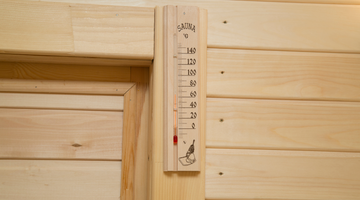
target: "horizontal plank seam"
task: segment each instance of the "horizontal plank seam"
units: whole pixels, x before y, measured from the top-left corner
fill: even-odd
[[[206,149],[229,149],[248,150],[255,150],[262,151],[266,150],[277,151],[284,151],[303,152],[326,152],[337,153],[335,152],[342,153],[360,153],[360,151],[351,151],[341,150],[335,149],[337,150],[325,149],[294,149],[276,148],[261,148],[255,147],[257,148],[245,147],[240,147],[222,146],[206,145]]]
[[[293,98],[294,99],[288,98],[277,98],[279,97],[273,98],[262,98],[256,97],[258,98],[250,97],[243,97],[241,96],[237,97],[231,96],[227,96],[207,95],[207,99],[235,99],[242,100],[240,99],[247,100],[262,100],[267,101],[265,100],[272,101],[293,101],[312,102],[325,102],[344,103],[360,103],[360,100],[356,101],[340,100],[322,99],[304,99],[306,98],[301,99]]]
[[[70,108],[65,108],[47,107],[48,108],[40,107],[28,107],[24,106],[20,107],[9,106],[0,106],[0,108],[15,109],[20,109],[37,110],[69,110],[90,111],[98,111],[115,112],[123,112],[123,109],[118,109],[120,110],[114,109],[92,109]]]
[[[10,157],[11,158],[5,157],[0,157],[0,161],[13,160],[42,160],[57,161],[55,160],[64,161],[99,161],[120,162],[123,160],[121,159],[89,159],[85,158],[81,159],[77,158],[72,159],[70,158],[26,158]]]
[[[308,0],[308,2],[300,2],[288,0],[287,2],[283,1],[279,1],[273,0],[269,1],[263,0],[231,0],[234,1],[242,1],[259,2],[263,2],[272,3],[270,2],[277,3],[289,3],[293,4],[291,3],[306,4],[319,4],[323,5],[323,4],[340,5],[360,5],[360,0],[359,3],[343,3],[327,2],[329,1],[323,2],[309,2],[312,0]]]
[[[285,49],[267,48],[257,48],[239,47],[233,47],[217,45],[208,45],[208,49],[223,49],[246,50],[265,51],[273,51],[292,52],[296,52],[315,53],[327,53],[346,54],[356,54],[354,55],[360,54],[360,52],[356,52],[336,51],[324,51],[310,50],[292,49]]]

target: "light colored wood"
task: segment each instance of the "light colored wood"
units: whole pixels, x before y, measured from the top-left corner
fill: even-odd
[[[20,53],[27,53],[42,54],[46,53],[55,54],[67,54],[74,51],[73,38],[73,33],[71,23],[71,12],[67,4],[47,3],[41,3],[22,1],[1,0],[0,15],[0,53],[7,53],[15,52]]]
[[[201,156],[200,134],[201,130],[200,117],[200,108],[201,104],[200,89],[201,88],[199,60],[200,49],[199,12],[199,8],[192,6],[164,6],[164,67],[164,123],[164,134],[163,138],[164,142],[164,171],[200,171]],[[176,134],[178,142],[174,145],[174,138]],[[190,105],[197,103],[195,107]]]
[[[51,94],[33,94],[11,93],[0,93],[0,107],[5,108],[30,108],[37,109],[35,108],[48,109],[54,109],[77,110],[92,110],[115,111],[123,111],[124,100],[124,96],[111,96],[89,95],[73,95]]]
[[[226,148],[244,148],[267,149],[284,149],[307,150],[336,151],[360,151],[360,103],[338,102],[310,101],[261,100],[222,99],[208,98],[207,117],[207,147]]]
[[[124,96],[124,106],[123,129],[122,144],[123,142],[122,149],[123,154],[122,158],[123,162],[122,161],[121,184],[121,195],[120,200],[133,200],[135,195],[134,191],[135,175],[135,163],[136,157],[135,159],[136,143],[136,130],[138,123],[136,120],[137,114],[136,110],[137,106],[137,88],[135,84]]]
[[[268,2],[240,1],[206,0],[193,1],[193,0],[172,1],[166,0],[150,0],[128,1],[109,0],[107,1],[99,0],[91,1],[92,4],[99,4],[129,6],[142,6],[151,7],[163,5],[184,5],[197,6],[208,10],[209,14],[209,23],[208,46],[218,48],[264,49],[279,50],[304,51],[360,53],[360,46],[358,45],[360,41],[360,7],[356,5],[340,5],[318,4],[294,3]],[[89,1],[83,0],[71,0],[72,2],[81,3],[89,3]],[[48,1],[60,1],[65,2],[70,0],[45,0]]]
[[[82,56],[83,55],[101,57],[118,57],[136,59],[145,59],[150,60],[153,58],[154,26],[154,11],[152,8],[130,7],[82,5],[71,4],[72,28],[73,28],[74,40],[75,54]]]
[[[276,199],[299,200],[337,200],[341,199],[354,200],[358,200],[360,195],[360,153],[343,153],[288,151],[250,150],[226,149],[207,149],[206,184],[206,199],[257,199],[261,200]]]
[[[83,81],[79,81],[45,80],[36,80],[14,79],[0,79],[0,92],[11,92],[34,93],[42,93],[65,94],[87,94],[110,95],[124,95],[135,83],[109,82],[103,82]]]
[[[236,50],[230,49],[208,49],[208,97],[215,97],[254,98],[277,99],[293,99],[326,100],[360,101],[360,54],[313,53],[273,51]]]
[[[121,145],[123,113],[110,111],[84,111],[62,110],[19,109],[14,109],[0,108],[0,158],[62,159],[89,159],[112,160],[121,160],[122,144]]]
[[[358,0],[244,0],[247,1],[254,1],[271,2],[276,2],[293,3],[307,3],[324,4],[333,4],[350,5],[360,5],[360,1]]]
[[[162,108],[163,94],[163,56],[163,28],[162,24],[163,20],[163,7],[157,7],[155,13],[156,13],[155,20],[155,57],[154,64],[150,73],[151,87],[151,118],[150,116],[151,137],[150,141],[151,145],[150,167],[151,175],[149,187],[150,191],[149,190],[150,199],[155,200],[161,199],[172,200],[194,200],[205,199],[205,183],[204,179],[205,173],[204,168],[205,154],[204,156],[205,145],[201,147],[202,157],[202,161],[201,165],[202,169],[200,172],[163,172],[163,147],[162,143],[163,139],[163,112]],[[206,31],[206,22],[207,12],[204,10],[200,10],[201,30]],[[206,69],[206,64],[204,61],[201,65],[201,69]],[[206,35],[204,31],[203,35],[202,42],[206,42]],[[203,43],[199,46],[206,47]],[[204,135],[202,135],[202,140],[204,139]],[[202,52],[206,54],[206,50]]]
[[[1,199],[22,200],[22,199],[35,200],[43,199],[54,200],[97,200],[101,199],[108,200],[118,200],[120,195],[120,185],[121,161],[64,161],[24,160],[0,160],[0,175],[1,179],[0,196]]]
[[[83,65],[64,64],[30,63],[8,62],[0,62],[0,78],[15,79],[30,79],[53,80],[65,80],[88,81],[118,82],[130,82],[130,67],[110,66]]]
[[[59,56],[50,56],[32,55],[10,54],[0,53],[0,61],[9,62],[16,62],[19,66],[18,62],[23,63],[31,63],[54,64],[65,64],[74,66],[75,65],[102,65],[101,71],[97,71],[103,73],[103,70],[110,69],[104,66],[128,67],[149,67],[151,63],[151,60],[139,60],[119,59],[103,58],[81,57]],[[88,68],[92,68],[90,66],[86,66]],[[118,75],[117,73],[118,78],[122,78]],[[123,67],[119,69],[124,69]],[[70,68],[66,70],[71,70]]]
[[[0,21],[0,53],[21,54],[53,55],[62,56],[98,57],[151,60],[153,58],[154,28],[154,8],[125,7],[92,5],[81,5],[70,3],[53,3],[41,2],[1,0]]]
[[[148,144],[149,140],[149,104],[149,68],[136,68],[132,67],[131,70],[131,81],[136,83],[136,120],[136,134],[134,135],[135,139],[135,148],[134,185],[134,200],[148,200],[148,180],[149,176],[148,172],[149,158]]]

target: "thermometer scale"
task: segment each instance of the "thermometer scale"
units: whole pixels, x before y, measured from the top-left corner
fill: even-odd
[[[200,97],[199,42],[199,8],[188,6],[165,6],[164,9],[164,171],[200,171]]]

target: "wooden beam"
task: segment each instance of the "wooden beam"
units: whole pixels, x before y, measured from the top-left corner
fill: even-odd
[[[15,79],[0,79],[0,92],[10,92],[33,93],[42,93],[65,94],[86,94],[109,95],[124,95],[135,83],[110,82],[79,81],[72,81],[50,80],[37,80]]]
[[[121,160],[122,144],[121,145],[122,135],[122,129],[123,113],[110,111],[85,111],[63,110],[20,109],[14,109],[0,108],[0,158],[24,159],[78,159]]]
[[[150,77],[151,93],[151,125],[151,137],[150,172],[151,173],[149,191],[150,199],[155,200],[197,200],[205,198],[205,173],[204,169],[205,161],[205,144],[204,144],[205,118],[202,118],[201,125],[202,129],[201,136],[202,143],[201,150],[201,172],[163,172],[163,109],[163,54],[163,7],[156,7],[155,26],[155,58],[153,67],[151,67]],[[201,31],[201,47],[200,51],[201,63],[201,73],[205,74],[206,68],[206,58],[207,24],[207,12],[204,10],[200,10],[200,23],[201,27],[197,30]],[[206,82],[202,82],[201,85],[206,85]],[[202,115],[204,111],[202,106],[201,110]],[[206,79],[202,79],[201,81],[206,81]],[[200,103],[205,106],[204,102]],[[201,94],[205,97],[205,93]]]
[[[222,148],[240,148],[263,149],[280,149],[303,150],[330,151],[347,151],[360,152],[360,103],[338,102],[310,101],[257,100],[226,99],[220,98],[218,99],[208,98],[207,117],[207,147]]]
[[[148,172],[149,164],[149,156],[150,154],[148,146],[149,140],[149,126],[150,120],[149,115],[150,111],[149,96],[149,68],[145,68],[131,67],[131,81],[136,83],[136,106],[136,122],[138,125],[136,126],[135,143],[135,164],[134,168],[135,172],[134,181],[134,199],[139,200],[148,200],[148,180],[149,176]]]
[[[0,17],[0,49],[0,53],[21,54],[52,55],[90,57],[97,57],[150,60],[153,58],[154,16],[154,10],[150,8],[107,6],[84,5],[65,3],[53,3],[41,2],[1,0]]]
[[[34,94],[12,93],[0,93],[0,107],[5,108],[21,108],[44,109],[54,109],[77,110],[92,110],[115,111],[123,111],[124,105],[124,96],[111,96],[89,95],[74,95],[52,94]]]
[[[77,65],[87,65],[87,69],[93,67],[92,65],[102,66],[101,71],[99,69],[97,73],[103,73],[103,70],[110,69],[103,66],[115,66],[121,69],[121,67],[149,67],[151,63],[151,60],[137,60],[109,58],[105,58],[83,57],[59,56],[52,56],[32,55],[10,54],[0,53],[0,61],[6,62],[21,63],[30,63],[53,64],[63,64],[70,65],[74,67]],[[122,77],[118,75],[120,79]],[[52,65],[47,65],[50,66]]]
[[[273,51],[236,50],[234,49],[208,49],[208,97],[256,98],[267,99],[295,99],[320,100],[360,101],[360,54],[315,53],[295,52]]]
[[[0,160],[0,175],[1,179],[0,198],[2,199],[23,200],[21,199],[34,200],[42,199],[61,200],[65,199],[70,200],[96,200],[100,199],[107,200],[114,200],[119,199],[120,188],[121,161],[64,161],[24,160]]]
[[[82,64],[78,65],[72,64],[60,64],[38,63],[7,62],[0,62],[0,78],[7,79],[29,79],[52,80],[65,80],[88,81],[118,82],[130,82],[130,67],[126,66],[125,67],[117,66],[88,65]]]
[[[207,158],[206,175],[206,199],[223,199],[253,199],[266,200],[270,199],[305,200],[336,200],[341,199],[354,200],[358,200],[360,195],[360,175],[359,171],[360,165],[360,153],[340,153],[301,151],[242,150],[236,149],[207,149],[206,154]]]
[[[122,158],[123,162],[122,162],[121,185],[121,195],[120,200],[133,200],[134,198],[135,167],[136,135],[136,128],[138,123],[137,118],[137,114],[136,110],[137,106],[137,99],[136,84],[124,95],[124,116],[123,137],[122,144],[123,142],[122,150],[123,154]]]
[[[208,10],[209,14],[209,23],[208,46],[214,48],[262,49],[271,50],[302,51],[331,52],[360,53],[360,46],[358,45],[360,41],[360,9],[358,0],[303,0],[316,3],[321,2],[348,3],[354,5],[338,5],[298,3],[269,2],[253,1],[230,1],[216,0],[207,2],[190,0],[174,1],[160,0],[152,1],[148,0],[132,1],[107,1],[97,0],[91,2],[94,4],[102,4],[122,6],[143,6],[151,7],[165,5],[186,5],[197,6]],[[88,3],[88,1],[80,0],[71,0],[71,2],[84,3]],[[301,0],[283,0],[290,2],[303,1]],[[48,1],[62,1],[60,0],[45,0]]]

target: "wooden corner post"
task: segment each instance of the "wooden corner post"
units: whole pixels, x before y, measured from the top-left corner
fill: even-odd
[[[197,127],[199,128],[199,142],[195,148],[199,153],[199,158],[197,161],[199,165],[199,169],[192,169],[195,171],[179,171],[173,172],[170,170],[164,172],[164,151],[167,151],[164,147],[164,135],[166,135],[164,128],[166,122],[164,115],[164,106],[166,103],[164,100],[164,85],[167,84],[164,78],[164,57],[168,53],[164,48],[164,7],[156,7],[155,12],[155,52],[154,63],[150,70],[150,131],[150,141],[151,145],[149,162],[150,175],[148,193],[151,200],[198,200],[205,199],[205,137],[206,115],[206,62],[207,58],[206,54],[207,50],[207,11],[200,8],[198,13],[199,23],[195,30],[199,32],[196,63],[198,64],[198,85],[197,92],[199,104],[197,112],[198,112],[199,119]]]

